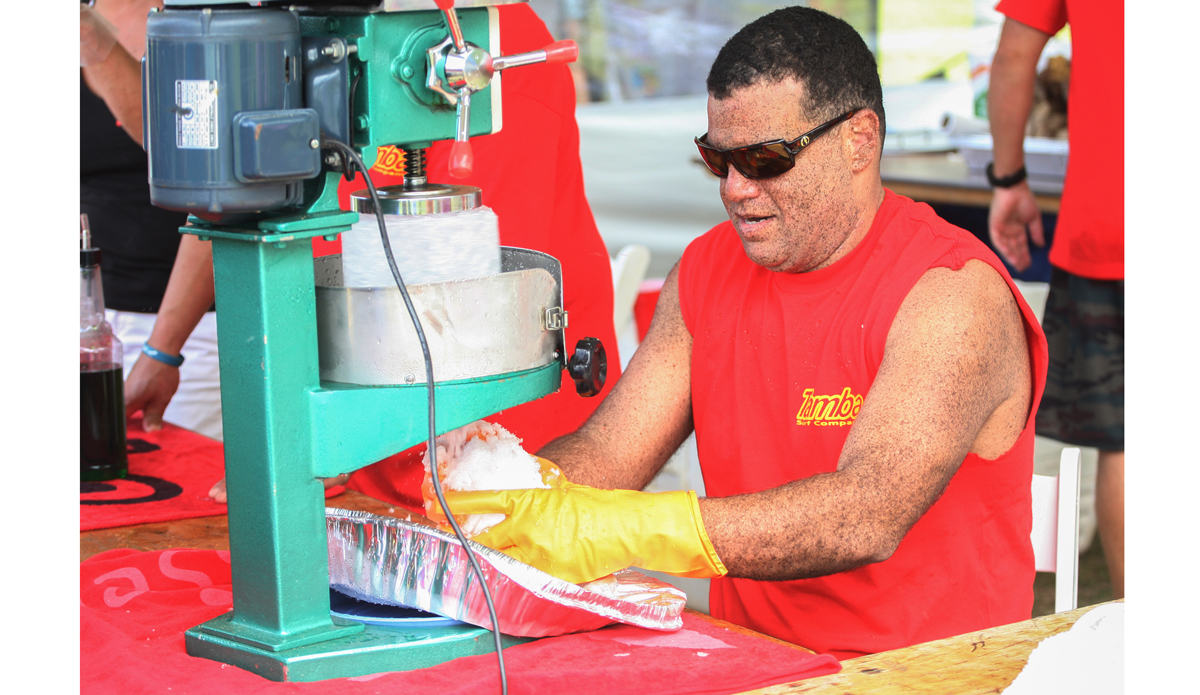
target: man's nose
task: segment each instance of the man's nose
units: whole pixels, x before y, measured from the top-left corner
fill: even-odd
[[[745,177],[735,167],[730,166],[727,176],[721,181],[721,194],[728,201],[734,201],[750,199],[756,197],[760,192],[756,181]]]

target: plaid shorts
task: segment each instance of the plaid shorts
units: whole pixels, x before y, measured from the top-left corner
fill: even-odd
[[[1036,433],[1073,445],[1093,447],[1106,451],[1124,451],[1124,280],[1095,280],[1073,275],[1058,268],[1053,268],[1042,326],[1048,341],[1049,357],[1046,388],[1036,416]]]

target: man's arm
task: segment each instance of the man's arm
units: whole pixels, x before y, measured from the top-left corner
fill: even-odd
[[[1051,36],[1013,19],[1006,19],[992,64],[988,94],[988,110],[993,143],[993,172],[999,178],[1014,174],[1024,165],[1023,141],[1032,105],[1037,64],[1042,51]],[[1011,188],[995,188],[989,214],[989,232],[993,244],[1005,259],[1019,271],[1028,268],[1031,262],[1026,231],[1028,225],[1029,236],[1039,247],[1045,244],[1040,212],[1027,182],[1023,181]]]
[[[972,260],[957,272],[944,268],[929,270],[907,296],[891,326],[881,367],[846,441],[835,472],[821,474],[759,493],[699,501],[704,524],[718,554],[732,576],[778,581],[825,575],[888,559],[912,526],[940,496],[968,451],[991,459],[1007,451],[1020,435],[1030,408],[1032,378],[1021,314],[1006,283],[990,266]]]
[[[1022,318],[1010,288],[998,273],[982,261],[971,260],[957,271],[941,268],[928,271],[906,297],[889,331],[883,361],[839,458],[837,470],[753,494],[695,501],[694,493],[643,493],[632,491],[644,485],[690,429],[689,357],[691,342],[681,318],[674,272],[665,286],[648,339],[609,398],[578,433],[554,441],[538,454],[561,465],[569,480],[582,484],[553,489],[446,493],[455,514],[502,513],[511,517],[476,540],[570,581],[587,581],[631,564],[685,576],[736,576],[767,580],[784,580],[831,574],[888,559],[910,528],[940,496],[968,452],[994,459],[1013,446],[1027,423],[1032,397],[1032,374]]]
[[[605,400],[578,431],[551,441],[537,454],[558,464],[570,481],[599,488],[640,490],[647,484],[692,431],[690,391],[690,365],[692,340],[680,312],[678,292],[678,268],[677,264],[665,280],[647,336],[633,356],[628,367]]]
[[[147,343],[158,350],[178,356],[186,341],[214,300],[214,286],[211,242],[201,241],[194,235],[182,235],[178,252],[155,323]],[[144,410],[144,426],[147,431],[161,429],[163,413],[179,386],[179,369],[143,355],[139,356],[124,384],[126,414],[131,415],[139,409]]]
[[[93,62],[81,68],[82,74],[89,89],[102,99],[125,131],[138,145],[142,146],[141,75],[139,62],[112,36],[114,42],[106,57],[97,62]],[[89,13],[81,14],[81,44],[97,42],[92,35],[111,31],[110,27],[95,21],[88,21]]]

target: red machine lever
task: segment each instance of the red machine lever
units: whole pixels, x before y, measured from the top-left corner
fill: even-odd
[[[473,155],[468,136],[470,116],[470,94],[483,87],[479,85],[471,86],[462,65],[457,67],[457,77],[453,78],[447,64],[446,77],[451,88],[457,92],[457,102],[456,137],[451,149],[449,172],[453,178],[465,178],[471,174],[473,167]],[[512,67],[542,62],[551,63],[570,63],[578,58],[579,50],[577,44],[570,40],[562,40],[551,44],[540,50],[509,56],[491,57],[484,53],[487,60],[483,65],[486,69],[484,87],[494,73]],[[444,12],[455,50],[461,53],[455,55],[461,62],[461,55],[467,48],[453,8],[454,0],[435,0],[437,7]],[[443,89],[439,89],[444,95],[452,96]],[[441,59],[447,61],[449,53]]]
[[[572,40],[566,40],[558,41],[547,46],[543,49],[546,55],[546,63],[550,64],[557,63],[567,63],[574,62],[578,57],[579,52],[578,45]]]
[[[465,178],[471,174],[473,169],[473,153],[469,141],[456,141],[452,144],[449,163],[449,174],[455,178]]]

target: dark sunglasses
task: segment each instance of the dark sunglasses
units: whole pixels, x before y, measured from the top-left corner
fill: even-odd
[[[705,163],[712,173],[721,178],[727,177],[731,163],[743,177],[750,179],[764,179],[781,175],[794,167],[796,155],[818,138],[840,123],[848,119],[862,109],[854,109],[814,128],[792,141],[777,140],[723,150],[715,148],[705,142],[706,134],[694,139]]]

